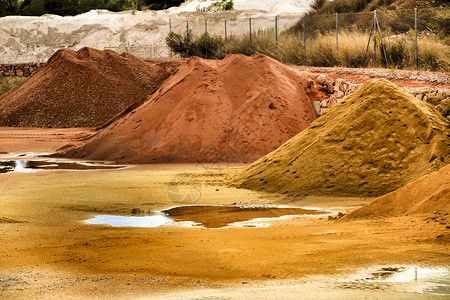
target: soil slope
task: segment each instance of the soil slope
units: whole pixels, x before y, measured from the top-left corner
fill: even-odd
[[[346,218],[355,218],[375,216],[398,216],[417,213],[431,213],[435,211],[443,211],[450,214],[450,164],[439,170],[423,177],[395,191],[381,197],[377,199],[373,202],[347,215]]]
[[[121,55],[109,50],[102,51],[89,48],[83,48],[76,52],[68,49],[59,50],[49,59],[47,64],[34,74],[24,83],[0,97],[0,126],[25,127],[93,127],[101,125],[120,112],[150,93],[153,93],[170,74],[165,68],[154,63],[146,62],[128,54]]]
[[[443,166],[450,162],[450,137],[449,122],[430,105],[415,98],[402,89],[384,79],[369,80],[341,102],[330,109],[307,129],[290,140],[275,151],[257,161],[246,169],[235,175],[230,182],[241,187],[272,192],[306,194],[344,196],[378,196],[386,194]]]
[[[138,163],[211,162],[251,162],[272,151],[299,132],[307,128],[316,117],[315,112],[305,90],[312,81],[269,57],[259,54],[250,57],[239,55],[230,55],[221,61],[209,61],[195,57],[184,62],[176,73],[164,83],[158,91],[144,104],[124,117],[115,121],[81,147],[67,151],[63,156],[72,157]]]

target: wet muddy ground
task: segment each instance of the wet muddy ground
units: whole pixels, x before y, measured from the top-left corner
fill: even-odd
[[[108,165],[96,163],[76,162],[65,161],[55,160],[36,160],[17,159],[13,160],[0,160],[0,173],[21,172],[35,170],[35,171],[50,170],[88,170],[111,169],[115,169],[124,168],[125,166]]]
[[[260,207],[218,206],[203,206],[194,205],[190,206],[180,206],[161,211],[163,213],[176,221],[184,221],[191,222],[200,226],[208,228],[221,228],[234,223],[264,218],[276,218],[284,216],[303,215],[310,215],[325,214],[325,212],[312,209],[308,209],[292,207]]]
[[[150,216],[122,216],[100,215],[86,221],[88,224],[104,224],[119,227],[143,227],[152,228],[162,226],[169,224],[191,226],[203,228],[222,228],[228,226],[255,227],[266,227],[270,225],[266,223],[260,223],[261,219],[268,220],[285,216],[314,215],[328,213],[325,211],[321,211],[313,209],[308,209],[292,207],[268,207],[256,206],[250,207],[210,205],[192,205],[188,206],[178,206],[158,212],[150,212]],[[252,223],[239,224],[246,221],[255,221]]]
[[[342,221],[329,220],[327,216],[349,211],[368,203],[373,199],[316,197],[300,198],[235,189],[222,184],[232,166],[186,165],[142,165],[122,169],[81,171],[77,170],[47,170],[43,172],[12,172],[0,175],[0,262],[2,269],[0,277],[0,297],[16,299],[81,298],[144,298],[195,299],[203,297],[238,299],[253,297],[270,299],[282,295],[288,299],[314,299],[383,298],[428,299],[448,297],[447,276],[450,253],[446,237],[448,228],[421,215],[396,218]],[[178,219],[174,223],[203,223],[204,227],[167,225],[153,228],[119,227],[88,224],[84,221],[100,216],[146,217],[156,211],[165,212]],[[268,227],[227,226],[220,229],[213,228],[230,222],[253,223],[259,217],[274,218],[259,220]],[[400,274],[414,274],[414,267],[418,268],[418,281],[398,282]],[[264,217],[258,207],[281,207],[289,217],[281,219],[274,209],[264,209]],[[434,277],[425,277],[425,269],[447,270]],[[288,207],[326,211],[327,215],[297,210]],[[234,207],[249,208],[243,214]]]

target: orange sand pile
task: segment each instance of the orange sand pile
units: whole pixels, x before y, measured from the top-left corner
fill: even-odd
[[[299,132],[307,128],[316,117],[315,112],[305,90],[312,82],[309,77],[303,75],[264,55],[258,54],[249,57],[242,55],[230,55],[221,61],[208,61],[194,56],[183,63],[175,74],[163,83],[159,90],[142,105],[122,118],[118,118],[82,146],[67,151],[62,155],[69,157],[139,163],[235,162],[251,162],[272,151]]]
[[[402,187],[406,184],[442,167],[450,162],[450,123],[428,103],[418,100],[402,89],[386,80],[369,80],[341,102],[331,108],[308,128],[271,153],[255,162],[251,166],[237,174],[231,179],[231,183],[240,187],[264,191],[282,193],[345,196],[380,196]]]
[[[0,126],[25,127],[93,127],[101,125],[120,112],[149,94],[153,93],[170,74],[170,69],[155,63],[146,62],[129,54],[119,54],[108,50],[102,51],[90,48],[84,48],[76,52],[68,49],[59,50],[48,60],[47,64],[19,86],[0,96]]]
[[[381,197],[377,199],[373,202],[347,215],[346,218],[355,218],[375,216],[399,216],[408,214],[423,213],[430,213],[436,211],[443,211],[450,214],[450,164],[437,171],[423,177],[395,191]]]

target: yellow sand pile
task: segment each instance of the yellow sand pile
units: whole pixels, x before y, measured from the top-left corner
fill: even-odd
[[[439,210],[450,213],[450,164],[439,170],[423,177],[395,191],[381,197],[377,199],[373,202],[347,215],[346,218],[358,218],[372,216],[398,216],[407,214],[424,213],[428,213]]]
[[[313,122],[309,128],[295,136],[276,150],[265,156],[231,178],[231,184],[246,188],[271,192],[303,194],[345,196],[380,196],[397,189],[433,171],[437,170],[450,162],[450,123],[430,105],[415,98],[399,87],[383,79],[368,81],[341,102],[331,108],[320,118]]]

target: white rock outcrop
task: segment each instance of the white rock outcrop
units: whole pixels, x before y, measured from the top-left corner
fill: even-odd
[[[235,0],[235,10],[228,12],[206,13],[196,12],[196,8],[209,5],[211,1],[197,1],[189,1],[179,7],[161,11],[129,11],[116,13],[103,10],[95,10],[76,16],[63,17],[54,15],[46,15],[39,17],[11,16],[0,18],[0,63],[7,64],[45,62],[57,49],[64,48],[78,50],[84,47],[90,47],[102,50],[108,48],[118,52],[129,52],[143,59],[165,57],[169,57],[170,53],[165,43],[165,39],[171,30],[180,34],[186,32],[187,22],[193,35],[203,34],[205,30],[205,19],[208,19],[208,34],[224,35],[224,21],[227,20],[227,35],[240,35],[248,32],[249,25],[248,18],[252,17],[252,29],[257,30],[262,28],[273,27],[275,23],[275,15],[280,15],[278,21],[278,27],[280,31],[288,28],[295,24],[309,8],[309,0]]]

